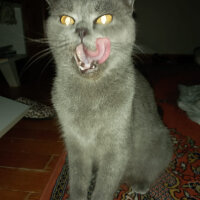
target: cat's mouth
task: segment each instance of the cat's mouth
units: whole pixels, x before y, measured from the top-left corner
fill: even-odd
[[[97,39],[96,40],[96,50],[94,51],[88,50],[84,44],[84,43],[79,44],[76,48],[74,56],[78,67],[81,72],[84,73],[89,73],[97,71],[100,64],[103,64],[108,58],[110,54],[111,44],[110,45],[110,40],[107,38],[99,38]]]

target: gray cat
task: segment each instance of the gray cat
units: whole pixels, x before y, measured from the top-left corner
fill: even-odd
[[[132,63],[132,50],[135,40],[135,24],[132,16],[134,0],[49,0],[50,14],[47,23],[47,33],[50,47],[54,56],[57,68],[57,72],[52,93],[52,100],[58,115],[67,149],[69,161],[70,189],[70,200],[86,200],[92,174],[96,171],[96,185],[92,196],[92,200],[111,200],[119,185],[124,182],[130,184],[135,192],[143,194],[147,192],[150,186],[164,169],[168,166],[172,153],[172,147],[170,138],[167,130],[159,118],[152,91],[149,85],[140,73],[135,69]]]

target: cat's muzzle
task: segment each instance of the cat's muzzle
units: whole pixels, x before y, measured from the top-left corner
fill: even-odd
[[[82,73],[91,73],[97,71],[101,64],[103,64],[108,58],[110,54],[111,44],[109,39],[107,38],[97,38],[96,41],[96,50],[94,51],[92,51],[82,42],[77,46],[75,50],[74,57],[76,61],[77,65],[79,69]]]

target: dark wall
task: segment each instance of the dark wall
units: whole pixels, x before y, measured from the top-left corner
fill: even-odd
[[[136,0],[135,5],[137,16],[137,39],[138,45],[143,47],[145,52],[149,53],[168,54],[192,54],[194,49],[200,45],[200,0]]]

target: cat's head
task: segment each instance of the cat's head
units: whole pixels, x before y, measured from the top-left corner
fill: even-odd
[[[132,50],[135,39],[135,25],[132,16],[134,0],[48,0],[50,11],[50,16],[47,22],[47,32],[49,43],[55,58],[58,69],[62,71],[62,73],[78,73],[83,76],[88,77],[108,71],[115,68],[123,67],[126,63],[130,63]]]

